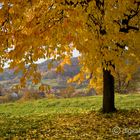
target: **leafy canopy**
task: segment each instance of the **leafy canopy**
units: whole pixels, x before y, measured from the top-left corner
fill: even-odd
[[[70,59],[72,55],[72,50],[76,49],[82,54],[79,58],[81,66],[82,65],[80,73],[72,81],[83,81],[85,78],[90,79],[90,86],[93,86],[99,74],[103,68],[110,70],[114,76],[117,69],[124,68],[126,67],[135,69],[140,63],[140,34],[139,30],[140,26],[140,0],[65,0],[4,0],[0,0],[0,69],[2,70],[5,62],[9,62],[10,68],[14,68],[16,72],[22,70],[23,76],[21,79],[21,86],[24,86],[28,78],[32,79],[34,83],[39,83],[41,76],[37,69],[36,61],[41,58],[51,58],[52,60],[62,60],[57,69],[61,70],[66,63],[70,65]]]

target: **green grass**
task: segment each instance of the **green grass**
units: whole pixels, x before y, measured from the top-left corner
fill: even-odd
[[[47,114],[66,113],[78,113],[90,111],[94,110],[98,110],[101,108],[102,102],[102,96],[92,96],[90,97],[80,97],[76,98],[58,99],[43,99],[35,100],[31,101],[21,102],[2,104],[0,106],[0,114],[4,114],[7,115],[9,114],[13,116],[22,115],[26,115],[43,114]],[[116,98],[116,107],[119,109],[136,109],[140,108],[140,94],[136,94],[134,95],[128,94],[130,95],[117,95]]]
[[[57,79],[44,79],[43,78],[42,83],[45,83],[53,87],[55,86],[59,86]]]
[[[56,80],[58,79],[42,79],[42,83],[48,84],[49,86],[54,87],[59,87],[63,88],[67,86],[63,84],[61,84]],[[41,84],[34,85],[30,82],[28,83],[29,87],[31,87],[37,90],[38,90],[38,89],[40,85]]]
[[[120,133],[120,135],[114,135],[112,132],[113,127],[118,126],[122,129],[128,128],[130,130],[136,129],[140,128],[140,122],[139,118],[140,114],[140,94],[131,94],[127,95],[116,95],[116,106],[119,111],[113,114],[102,114],[98,111],[101,107],[102,103],[102,96],[82,97],[78,98],[64,99],[43,99],[31,101],[10,103],[0,105],[0,139],[10,139],[15,138],[25,139],[23,138],[34,139],[60,139],[64,140],[71,139],[75,140],[77,139],[81,140],[82,139],[110,139],[114,138],[118,139],[136,139],[140,138],[140,135],[137,133],[130,134],[126,133]]]

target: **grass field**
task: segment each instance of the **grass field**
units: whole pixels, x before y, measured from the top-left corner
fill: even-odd
[[[34,101],[28,101],[20,103],[21,102],[2,104],[0,106],[0,139],[39,139],[56,140],[54,139],[63,140],[88,140],[105,139],[109,140],[116,139],[135,139],[140,139],[140,94],[130,94],[128,95],[116,95],[116,106],[119,111],[117,113],[109,114],[102,114],[99,110],[101,107],[102,100],[102,96],[82,97],[78,98],[64,99],[42,99]]]

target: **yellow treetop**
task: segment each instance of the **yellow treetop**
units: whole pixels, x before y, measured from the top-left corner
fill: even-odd
[[[81,66],[82,65],[80,74],[73,80],[83,80],[87,77],[91,80],[90,84],[92,85],[93,78],[96,78],[96,74],[99,75],[99,68],[104,68],[110,70],[115,77],[115,71],[114,66],[118,69],[126,66],[135,67],[140,64],[140,26],[140,0],[67,0],[0,0],[0,67],[3,68],[5,62],[9,61],[10,68],[15,68],[23,71],[23,75],[21,82],[24,86],[25,81],[31,76],[35,84],[40,80],[40,75],[37,70],[36,61],[41,58],[50,58],[53,60],[63,60],[58,69],[62,69],[65,63],[70,63],[70,59],[72,55],[72,51],[76,48],[81,54],[79,58]],[[83,71],[87,76],[83,75]],[[94,75],[91,79],[91,74]]]

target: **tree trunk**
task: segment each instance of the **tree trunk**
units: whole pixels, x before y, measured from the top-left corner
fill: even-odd
[[[114,112],[116,111],[114,101],[114,77],[112,76],[110,71],[108,70],[103,69],[103,112],[106,113]]]

